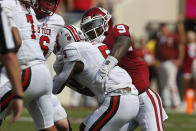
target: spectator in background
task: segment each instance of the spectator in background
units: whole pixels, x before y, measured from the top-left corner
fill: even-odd
[[[137,55],[143,59],[147,64],[150,72],[150,81],[151,81],[153,73],[154,73],[153,68],[152,68],[154,64],[155,60],[154,56],[153,51],[148,48],[143,37],[142,36],[139,40],[139,48],[135,51],[137,51]]]
[[[193,74],[194,70],[193,66],[193,62],[196,61],[196,36],[195,32],[191,31],[188,31],[187,34],[187,44],[185,48],[185,56],[182,70],[183,72],[183,98],[182,107],[184,112],[185,110],[186,104],[185,99],[186,93],[186,89],[190,88],[194,88],[194,89],[196,93],[196,77],[194,80],[194,76]],[[195,99],[196,101],[196,96]]]
[[[158,77],[160,84],[160,88],[162,97],[164,105],[167,108],[171,108],[175,109],[180,106],[181,101],[179,93],[177,86],[176,78],[179,66],[181,66],[183,59],[183,45],[180,41],[180,39],[178,35],[170,31],[165,23],[162,23],[160,26],[160,31],[158,35],[157,42],[156,40],[155,55],[156,59],[160,61],[160,64],[158,68]]]

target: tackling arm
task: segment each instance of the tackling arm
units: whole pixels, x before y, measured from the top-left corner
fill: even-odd
[[[121,36],[117,37],[117,38],[113,47],[111,51],[110,55],[114,57],[119,61],[125,56],[127,52],[130,47],[131,40],[129,36]]]
[[[114,45],[110,54],[106,59],[100,69],[100,73],[99,74],[103,77],[109,73],[112,68],[114,68],[114,66],[116,66],[118,62],[119,61],[126,55],[128,50],[129,50],[130,46],[131,40],[129,36],[121,35],[122,36],[118,36],[116,40]]]
[[[19,31],[17,27],[12,27],[12,31],[15,43],[17,48],[19,49],[22,43],[21,37],[20,36]]]

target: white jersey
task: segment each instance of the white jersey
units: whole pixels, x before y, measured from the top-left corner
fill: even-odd
[[[36,19],[34,10],[31,8],[26,9],[25,5],[21,4],[19,1],[15,0],[6,0],[2,2],[2,8],[4,8],[8,15],[8,17],[13,17],[14,25],[12,22],[12,26],[16,26],[18,29],[22,40],[22,44],[21,47],[20,47],[17,55],[18,55],[19,62],[21,66],[25,66],[27,67],[32,65],[33,63],[45,61],[45,59],[43,55],[40,47],[38,41],[37,32],[36,34],[37,24],[37,19]]]
[[[106,89],[102,89],[102,87],[98,87],[95,84],[96,73],[103,63],[105,59],[104,56],[109,53],[109,49],[108,51],[106,44],[100,43],[93,44],[89,42],[74,42],[64,47],[63,51],[64,55],[64,63],[70,63],[74,61],[79,61],[83,62],[84,66],[84,70],[80,73],[74,76],[75,80],[79,82],[81,84],[87,87],[97,96],[99,96],[104,93],[113,91],[120,88],[130,87],[134,87],[133,83],[132,85],[132,80],[126,71],[118,66],[114,67],[109,74],[109,78],[107,82],[106,83]],[[66,69],[64,70],[68,70],[70,69]]]
[[[53,52],[56,41],[56,36],[58,32],[59,29],[63,27],[65,23],[63,19],[60,15],[56,14],[51,15],[53,16],[48,16],[39,20],[37,21],[39,21],[38,28],[39,42],[44,55],[46,59],[49,57],[52,52]]]

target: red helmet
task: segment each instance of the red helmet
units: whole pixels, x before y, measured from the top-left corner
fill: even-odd
[[[59,4],[59,1],[61,0],[32,0],[32,3],[36,11],[39,12],[43,13],[47,15],[52,16],[56,10]]]
[[[83,16],[81,20],[81,24],[80,25],[81,29],[86,37],[91,41],[98,41],[102,42],[105,38],[105,35],[111,30],[113,25],[112,21],[112,17],[110,13],[106,10],[102,8],[98,7],[94,7],[86,11]]]

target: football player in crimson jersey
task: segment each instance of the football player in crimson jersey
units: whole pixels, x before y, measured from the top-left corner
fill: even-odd
[[[58,32],[59,29],[65,25],[63,18],[59,15],[55,13],[59,3],[59,0],[36,0],[34,1],[33,2],[34,10],[36,14],[36,18],[38,19],[38,27],[39,43],[45,57],[47,59],[51,54],[54,50],[54,48],[56,41],[56,36]],[[67,114],[65,111],[56,95],[52,94],[51,97],[52,97],[52,101],[54,108],[54,117],[55,125],[58,131],[67,131],[71,130],[71,128],[67,119]]]
[[[107,57],[105,61],[102,66],[97,73],[97,82],[101,83],[105,81],[111,69],[117,64],[128,72],[132,79],[134,84],[138,90],[140,95],[140,110],[135,120],[137,121],[143,130],[148,131],[158,131],[163,130],[163,121],[168,118],[164,109],[163,109],[161,100],[158,94],[148,87],[150,86],[149,79],[149,73],[148,69],[147,64],[136,55],[135,49],[129,31],[129,27],[124,24],[118,24],[113,27],[112,18],[108,11],[102,8],[97,7],[89,9],[85,12],[82,18],[81,23],[81,28],[86,37],[91,41],[100,41],[106,44],[111,51],[111,52]],[[133,130],[136,123],[130,122],[129,126],[129,130]],[[126,130],[125,128],[121,130]]]

